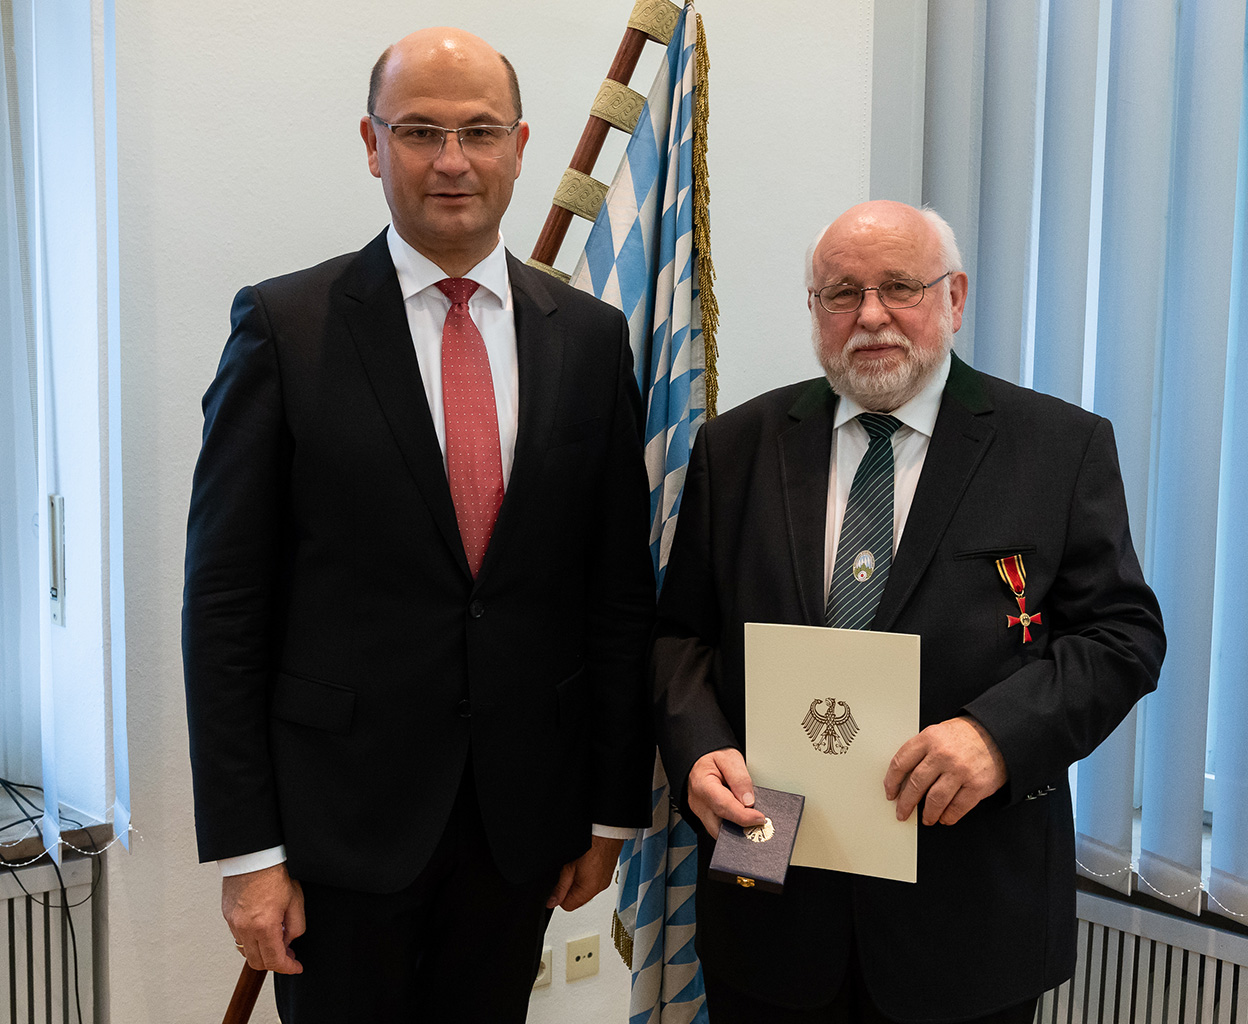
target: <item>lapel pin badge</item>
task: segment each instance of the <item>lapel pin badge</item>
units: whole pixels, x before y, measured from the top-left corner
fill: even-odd
[[[872,576],[875,570],[875,560],[873,554],[870,550],[864,549],[856,555],[852,565],[852,572],[855,579],[859,582],[864,582]]]

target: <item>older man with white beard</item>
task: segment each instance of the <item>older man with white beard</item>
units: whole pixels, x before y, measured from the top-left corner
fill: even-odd
[[[808,255],[807,285],[815,348],[825,376],[770,392],[706,424],[696,440],[661,600],[652,667],[658,736],[674,794],[699,833],[698,937],[712,1022],[969,1021],[1030,1024],[1039,994],[1071,976],[1075,952],[1073,824],[1066,768],[1090,752],[1156,683],[1164,650],[1160,610],[1143,578],[1131,542],[1112,429],[1102,417],[972,370],[951,352],[969,288],[952,231],[936,213],[881,200],[853,207],[822,232]],[[920,732],[900,746],[880,781],[900,820],[921,815],[916,884],[804,868],[790,869],[783,896],[706,882],[707,864],[722,819],[757,825],[744,724],[744,624],[753,620],[921,634]]]

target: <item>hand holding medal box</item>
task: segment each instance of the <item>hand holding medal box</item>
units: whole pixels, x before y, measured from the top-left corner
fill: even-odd
[[[708,870],[708,876],[715,880],[776,893],[782,892],[803,810],[804,797],[755,785],[755,808],[767,817],[762,825],[743,827],[725,819],[721,824],[720,832]]]
[[[919,636],[862,630],[755,623],[745,624],[747,763],[755,785],[802,795],[806,798],[791,863],[912,882],[916,879],[918,814],[903,823],[896,820],[895,805],[885,798],[883,782],[890,761],[900,746],[919,731]]]

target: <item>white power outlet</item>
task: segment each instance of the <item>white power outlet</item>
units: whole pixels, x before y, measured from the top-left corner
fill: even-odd
[[[537,975],[533,983],[533,988],[544,987],[550,986],[553,972],[552,968],[553,954],[552,947],[544,947]]]
[[[596,934],[568,941],[566,949],[566,981],[571,981],[598,974],[599,968],[599,956],[600,936]]]

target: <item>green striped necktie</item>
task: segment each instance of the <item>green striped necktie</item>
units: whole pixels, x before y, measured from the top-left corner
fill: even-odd
[[[867,629],[871,624],[883,592],[892,558],[894,514],[894,461],[891,440],[893,434],[902,424],[892,415],[862,412],[857,418],[869,435],[869,446],[854,475],[842,523],[834,569],[825,612],[826,625],[845,629]]]

